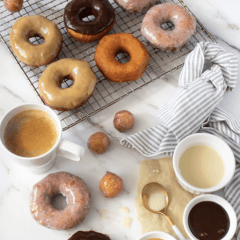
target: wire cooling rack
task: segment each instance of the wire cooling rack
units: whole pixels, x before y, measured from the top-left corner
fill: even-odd
[[[39,97],[38,84],[39,79],[46,66],[32,68],[27,66],[17,59],[10,46],[9,39],[9,34],[12,26],[17,19],[23,16],[30,15],[42,15],[55,22],[61,31],[63,38],[63,43],[61,52],[55,61],[64,58],[75,58],[88,61],[98,80],[95,90],[91,97],[85,105],[76,110],[64,112],[62,111],[56,111],[61,121],[63,130],[65,130],[71,127],[98,112],[121,100],[124,97],[145,86],[161,77],[173,72],[183,66],[185,57],[196,45],[200,41],[209,41],[216,42],[213,38],[198,20],[196,30],[193,36],[187,44],[179,51],[166,53],[154,48],[145,42],[140,32],[142,21],[145,13],[131,14],[124,11],[112,0],[110,2],[115,10],[116,16],[116,22],[113,28],[108,34],[112,34],[122,32],[130,33],[137,37],[140,41],[144,43],[151,57],[148,67],[142,77],[135,81],[122,83],[114,83],[107,80],[98,69],[94,60],[94,55],[98,42],[86,43],[80,43],[69,36],[64,26],[63,16],[64,12],[64,8],[69,1],[65,0],[29,0],[24,2],[22,11],[13,14],[7,11],[4,6],[3,1],[0,1],[0,32],[2,40],[6,45]],[[116,57],[119,62],[124,63],[129,62],[129,55],[120,52]],[[186,5],[180,0],[158,0],[156,4],[167,2],[178,4],[184,6],[190,12]],[[70,87],[74,82],[66,79],[62,84],[62,88]],[[37,37],[29,39],[33,44],[39,44],[44,41]],[[164,29],[170,30],[175,27],[169,22],[162,25]],[[85,21],[91,20],[93,16],[89,16]]]

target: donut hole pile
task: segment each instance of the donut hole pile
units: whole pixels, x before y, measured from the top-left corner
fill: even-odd
[[[35,34],[34,36],[30,36],[28,39],[29,42],[35,45],[38,45],[44,43],[45,39],[39,34]]]
[[[121,50],[117,52],[115,58],[118,62],[124,64],[124,63],[128,63],[130,60],[130,56],[126,51],[122,50]]]
[[[71,87],[74,83],[73,77],[70,75],[68,75],[64,77],[63,78],[61,82],[61,88],[67,88]]]
[[[161,28],[167,31],[171,31],[175,29],[175,24],[170,20],[166,20],[168,21],[165,21],[161,23],[160,24]]]
[[[96,17],[97,17],[97,13],[95,12],[94,11],[91,7],[86,7],[80,12],[79,17],[79,19],[84,22],[91,22],[95,21]]]
[[[62,195],[64,194],[59,193],[55,195],[54,195],[51,200],[51,204],[55,209],[60,210],[60,211],[65,209],[66,208],[68,204],[67,205],[67,200],[66,196]]]

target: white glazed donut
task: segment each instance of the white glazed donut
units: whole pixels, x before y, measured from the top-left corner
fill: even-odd
[[[145,12],[151,7],[155,4],[156,0],[115,0],[116,3],[122,8],[126,11],[132,13],[136,13]]]
[[[154,6],[150,9],[145,16],[142,23],[141,32],[142,34],[149,43],[155,47],[163,51],[171,51],[180,50],[189,40],[194,33],[196,26],[196,22],[194,17],[183,7],[176,4],[165,3]],[[162,24],[169,21],[174,24],[175,28],[172,30],[166,30],[161,27],[161,23]]]

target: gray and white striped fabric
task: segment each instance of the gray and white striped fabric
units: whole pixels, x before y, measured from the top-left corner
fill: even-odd
[[[173,96],[168,99],[158,110],[156,114],[163,123],[163,124],[153,127],[128,137],[121,140],[123,146],[135,148],[146,157],[151,157],[160,154],[166,154],[171,155],[179,141],[183,138],[190,134],[198,131],[222,99],[226,89],[231,90],[236,86],[237,76],[237,68],[238,64],[236,55],[232,53],[228,53],[222,49],[219,45],[206,42],[204,43],[200,42],[195,48],[185,59],[185,63],[179,78],[179,86]],[[213,65],[210,70],[203,72],[204,63],[206,60],[212,63]]]
[[[224,51],[219,45],[206,42],[200,42],[195,48],[185,59],[185,63],[179,78],[179,86],[174,94],[160,107],[156,113],[162,124],[145,130],[125,138],[120,141],[123,146],[134,148],[147,157],[152,157],[162,153],[171,156],[176,146],[180,140],[189,135],[196,132],[206,132],[218,136],[227,142],[232,149],[235,155],[236,161],[240,163],[240,121],[230,114],[218,106],[223,97],[225,90],[230,91],[234,89],[236,85],[237,79],[238,62],[235,54]],[[234,178],[231,182],[225,189],[225,197],[233,205],[238,217],[238,229],[237,234],[238,240],[240,240],[240,164],[238,164]],[[205,61],[209,61],[213,64],[210,70],[203,71]]]

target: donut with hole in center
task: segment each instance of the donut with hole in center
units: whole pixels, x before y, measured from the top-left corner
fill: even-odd
[[[65,172],[59,172],[57,173],[50,174],[36,184],[34,186],[30,195],[30,209],[31,213],[34,218],[40,225],[53,229],[62,230],[66,230],[74,227],[84,220],[85,217],[89,210],[91,201],[91,196],[89,190],[84,181],[80,178],[72,174]],[[66,196],[67,200],[67,207],[63,210],[59,210],[53,207],[51,202],[53,197],[59,194]]]
[[[62,43],[62,36],[60,31],[55,23],[42,16],[38,15],[34,15],[32,16],[25,16],[20,18],[14,23],[12,28],[10,32],[10,44],[14,52],[18,58],[28,66],[36,67],[45,65],[51,63],[58,55],[61,49]],[[40,44],[33,44],[28,40],[33,37],[40,37],[44,39],[44,42]]]
[[[149,10],[145,16],[142,23],[141,32],[144,38],[152,45],[162,51],[174,51],[179,50],[187,43],[194,33],[196,26],[196,21],[194,17],[183,7],[176,4],[166,3],[156,5]],[[165,23],[170,21],[174,26],[173,30],[168,29],[164,29],[160,26]]]
[[[96,49],[94,58],[97,66],[99,69],[107,79],[113,82],[121,82],[132,81],[136,80],[142,76],[146,69],[150,60],[150,56],[144,44],[140,42],[137,38],[132,35],[128,33],[118,33],[116,34],[108,35],[102,38],[98,45]],[[121,63],[117,61],[115,57],[119,53],[127,53],[130,57],[130,61],[126,63]]]
[[[78,108],[88,101],[94,90],[97,81],[95,76],[89,64],[85,61],[76,59],[66,58],[67,59],[62,59],[50,64],[44,71],[39,81],[39,90],[40,96],[45,103],[50,107],[57,110],[62,111],[66,111],[73,110]],[[66,78],[73,80],[73,85],[67,88],[62,88],[61,84]]]
[[[73,0],[66,5],[64,13],[64,21],[66,29],[70,36],[78,41],[83,42],[91,42],[96,41],[102,38],[113,26],[115,22],[115,14],[114,10],[108,0]]]

